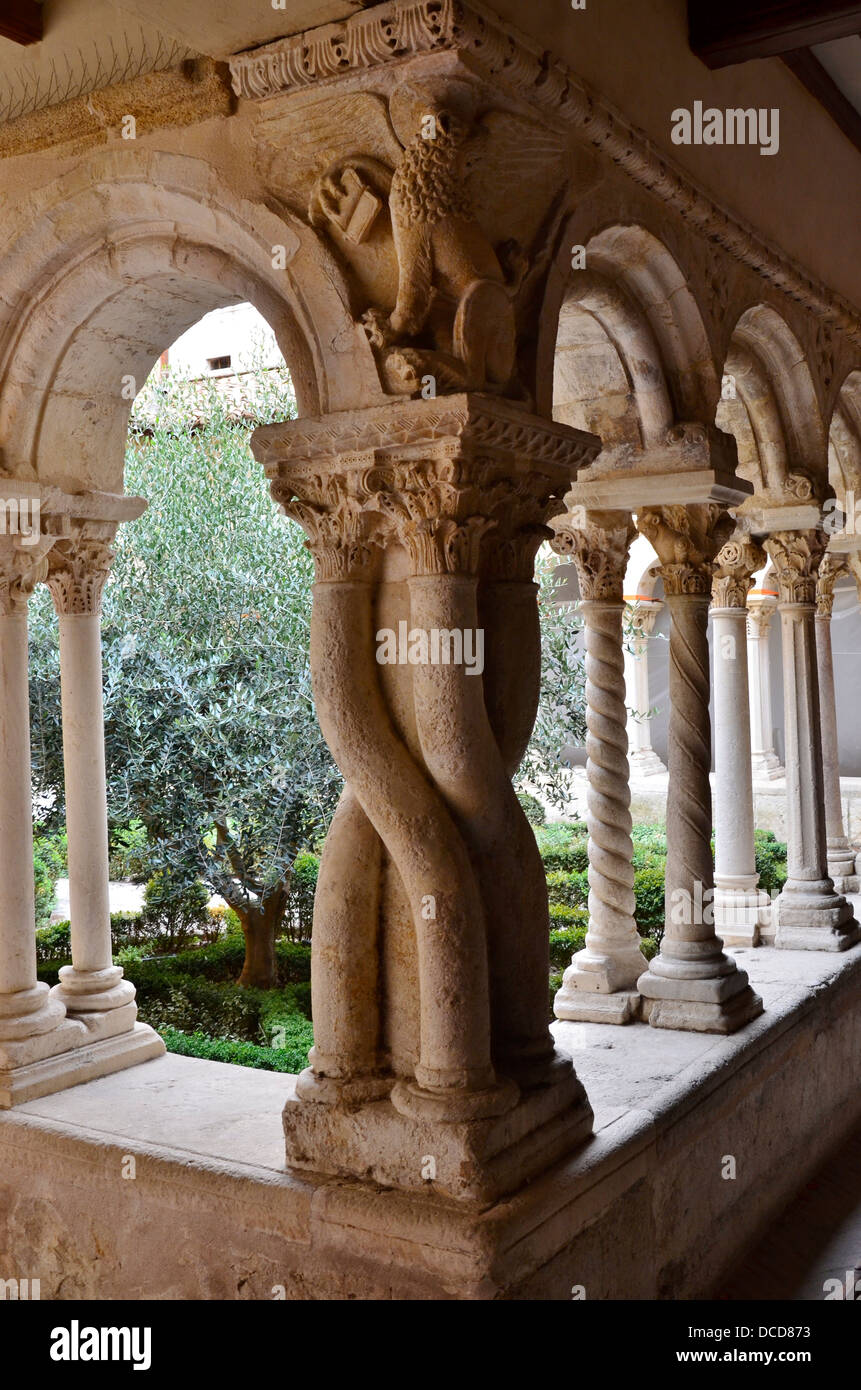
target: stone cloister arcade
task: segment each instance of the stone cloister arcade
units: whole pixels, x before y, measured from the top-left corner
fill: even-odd
[[[132,988],[111,961],[98,606],[115,536],[145,505],[123,493],[122,464],[131,396],[163,348],[213,306],[250,300],[271,323],[295,382],[299,418],[257,430],[252,444],[277,504],[304,527],[317,568],[311,650],[318,720],[346,783],[324,850],[313,930],[314,1050],[284,1109],[286,1160],[276,1215],[249,1218],[274,1270],[273,1231],[304,1260],[290,1297],[366,1287],[433,1296],[546,1295],[565,1252],[577,1247],[600,1288],[604,1234],[633,1219],[626,1156],[642,1185],[694,1181],[682,1139],[654,1170],[632,1129],[619,1150],[593,1128],[593,1098],[565,1048],[569,1023],[594,1023],[645,1048],[653,1030],[734,1037],[723,1084],[746,1066],[736,1108],[754,1105],[801,1149],[849,1103],[839,1059],[857,1047],[858,971],[837,969],[861,935],[850,901],[859,880],[841,809],[828,617],[836,576],[861,572],[857,537],[825,521],[861,483],[861,319],[856,311],[720,206],[573,74],[493,20],[451,0],[403,0],[230,59],[231,96],[217,71],[186,77],[134,144],[68,145],[0,221],[0,463],[7,496],[40,500],[40,537],[0,539],[0,1105],[11,1109],[0,1128],[30,1167],[38,1141],[58,1164],[77,1142],[37,1116],[32,1103],[68,1089],[67,1115],[88,1082],[162,1056],[162,1040],[137,1020]],[[542,863],[511,784],[534,723],[540,668],[533,558],[545,539],[578,570],[587,659],[590,928],[548,1019],[548,910]],[[635,927],[622,616],[630,548],[638,532],[650,540],[671,616],[667,903],[715,901],[715,913],[669,914],[659,955],[646,963]],[[60,621],[73,962],[53,991],[36,983],[27,694],[27,602],[40,583],[49,585]],[[758,889],[754,863],[751,752],[747,632],[767,563],[783,635],[789,879],[774,909]],[[373,634],[402,620],[422,629],[485,629],[486,670],[478,682],[455,666],[378,666]],[[778,1027],[755,971],[780,971],[780,953],[813,971]],[[212,1176],[196,1199],[209,1212],[254,1173]],[[655,1247],[672,1245],[666,1193],[647,1223]],[[716,752],[714,860],[709,707],[713,663]],[[688,1267],[658,1290],[690,1294],[701,1277]],[[797,1115],[795,1065],[819,1096]],[[769,1048],[786,1046],[783,1091],[773,1085]],[[153,1157],[153,1188],[171,1182],[164,1157]],[[817,1019],[809,1012],[824,979],[834,986]],[[709,1197],[709,1222],[727,1220],[720,1197]],[[776,1181],[760,1213],[791,1189]]]

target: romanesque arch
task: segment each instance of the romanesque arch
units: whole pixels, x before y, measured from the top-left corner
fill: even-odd
[[[346,290],[335,264],[305,224],[238,197],[200,160],[154,152],[142,158],[110,153],[40,192],[35,219],[15,225],[0,253],[0,382],[0,428],[7,472],[74,490],[121,491],[123,450],[131,399],[163,348],[211,308],[249,299],[271,324],[293,376],[300,413],[316,413],[348,404],[358,390],[375,397],[381,394],[368,343],[349,315]]]

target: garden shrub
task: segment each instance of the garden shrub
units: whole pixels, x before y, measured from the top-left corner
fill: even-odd
[[[567,872],[556,870],[547,873],[546,877],[549,903],[553,904],[585,908],[588,904],[588,881],[586,872]]]
[[[786,844],[778,841],[774,833],[769,830],[756,830],[754,836],[756,870],[759,875],[759,888],[771,894],[781,891],[787,879],[787,867],[786,862],[787,848]]]
[[[517,797],[527,819],[534,826],[543,826],[546,821],[546,812],[542,804],[533,794],[523,790],[517,792]]]
[[[550,962],[552,967],[564,970],[570,963],[572,954],[585,946],[586,925],[581,925],[573,928],[565,928],[551,929],[550,936]]]
[[[142,931],[151,930],[154,937],[163,939],[165,950],[179,951],[209,927],[208,914],[209,891],[198,879],[189,879],[162,869],[151,877],[146,886],[140,926]]]
[[[659,943],[663,935],[665,916],[665,866],[644,868],[634,871],[635,914],[638,930],[643,937],[652,937]]]
[[[37,836],[34,841],[34,870],[35,914],[36,926],[40,928],[48,926],[55,905],[57,880],[64,875],[66,868],[66,836],[62,835],[53,835]]]
[[[307,1066],[308,1051],[313,1044],[312,1026],[304,1019],[294,1017],[291,1021],[294,1032],[286,1035],[283,1047],[263,1046],[248,1042],[222,1038],[211,1038],[199,1031],[187,1033],[168,1026],[160,1030],[168,1051],[176,1054],[284,1073],[297,1073]]]
[[[298,854],[292,866],[288,907],[285,916],[285,932],[295,941],[310,941],[312,933],[313,910],[320,860],[319,854],[308,852]]]

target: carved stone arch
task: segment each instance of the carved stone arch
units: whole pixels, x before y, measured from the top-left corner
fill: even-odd
[[[372,353],[350,314],[348,295],[330,255],[311,229],[289,215],[281,216],[236,196],[207,163],[186,156],[122,152],[105,153],[43,190],[0,249],[0,437],[5,470],[66,487],[119,491],[130,401],[122,379],[132,377],[139,387],[162,350],[205,313],[221,305],[250,300],[270,323],[293,376],[300,413],[316,414],[383,397]]]
[[[829,480],[841,504],[845,504],[846,494],[850,492],[861,502],[861,369],[855,369],[849,373],[843,382],[832,412],[829,433]]]
[[[663,240],[641,222],[604,222],[597,227],[576,214],[567,223],[559,241],[559,249],[548,284],[542,316],[543,327],[538,356],[538,408],[548,409],[547,395],[560,320],[578,298],[588,312],[588,300],[575,287],[583,273],[608,286],[639,320],[642,333],[653,343],[657,359],[654,365],[661,377],[672,421],[712,420],[720,391],[720,381],[703,314],[681,267]],[[586,272],[571,268],[571,247],[575,244],[585,247]],[[626,343],[614,343],[617,351]]]
[[[817,492],[828,486],[828,456],[827,437],[814,379],[803,348],[783,317],[769,305],[759,303],[743,311],[731,336],[724,374],[735,381],[736,401],[722,402],[716,418],[719,425],[735,435],[745,475],[753,481],[758,468],[761,489],[773,500],[784,500],[787,492],[802,500],[795,478],[808,478]],[[740,411],[746,413],[748,429]]]

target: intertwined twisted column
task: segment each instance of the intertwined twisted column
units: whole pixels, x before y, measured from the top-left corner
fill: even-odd
[[[670,717],[668,741],[669,777],[667,815],[666,919],[661,949],[638,984],[652,1026],[732,1032],[762,1011],[762,1003],[733,959],[725,955],[714,929],[714,875],[710,844],[712,824],[710,781],[711,749],[709,705],[710,686],[707,623],[714,557],[732,525],[719,506],[710,504],[642,509],[637,518],[638,529],[649,538],[658,553],[671,620],[670,653]]]
[[[622,642],[623,585],[629,545],[636,532],[629,514],[585,512],[555,520],[553,545],[559,554],[572,556],[577,569],[585,631],[586,671],[588,876],[589,880],[589,926],[584,949],[574,955],[553,1005],[557,1018],[564,1019],[625,1023],[638,1017],[640,1000],[635,983],[646,968],[635,921],[624,665]]]
[[[766,925],[770,899],[758,889],[755,855],[747,651],[747,597],[755,573],[765,562],[765,553],[751,537],[740,533],[725,543],[718,554],[714,569],[711,612],[714,658],[715,751],[715,924],[725,944],[754,946],[758,943],[760,925]]]
[[[782,630],[787,817],[787,882],[775,905],[777,920],[775,944],[783,948],[843,950],[857,940],[860,932],[849,903],[836,891],[828,872],[818,669],[815,628],[817,575],[826,547],[826,536],[819,530],[773,532],[763,540],[778,579]]]
[[[255,450],[268,469],[274,496],[307,531],[316,569],[310,660],[321,728],[346,781],[345,791],[324,851],[315,905],[312,976],[316,1045],[284,1116],[288,1161],[301,1168],[373,1177],[389,1185],[426,1189],[420,1154],[434,1155],[437,1189],[451,1196],[486,1199],[508,1190],[572,1148],[591,1128],[591,1111],[568,1058],[556,1052],[548,1026],[549,922],[546,885],[538,847],[510,783],[534,721],[541,661],[533,557],[580,461],[596,452],[599,443],[565,427],[533,419],[508,402],[469,396],[448,397],[263,428],[255,435]],[[453,650],[483,654],[470,668]]]

